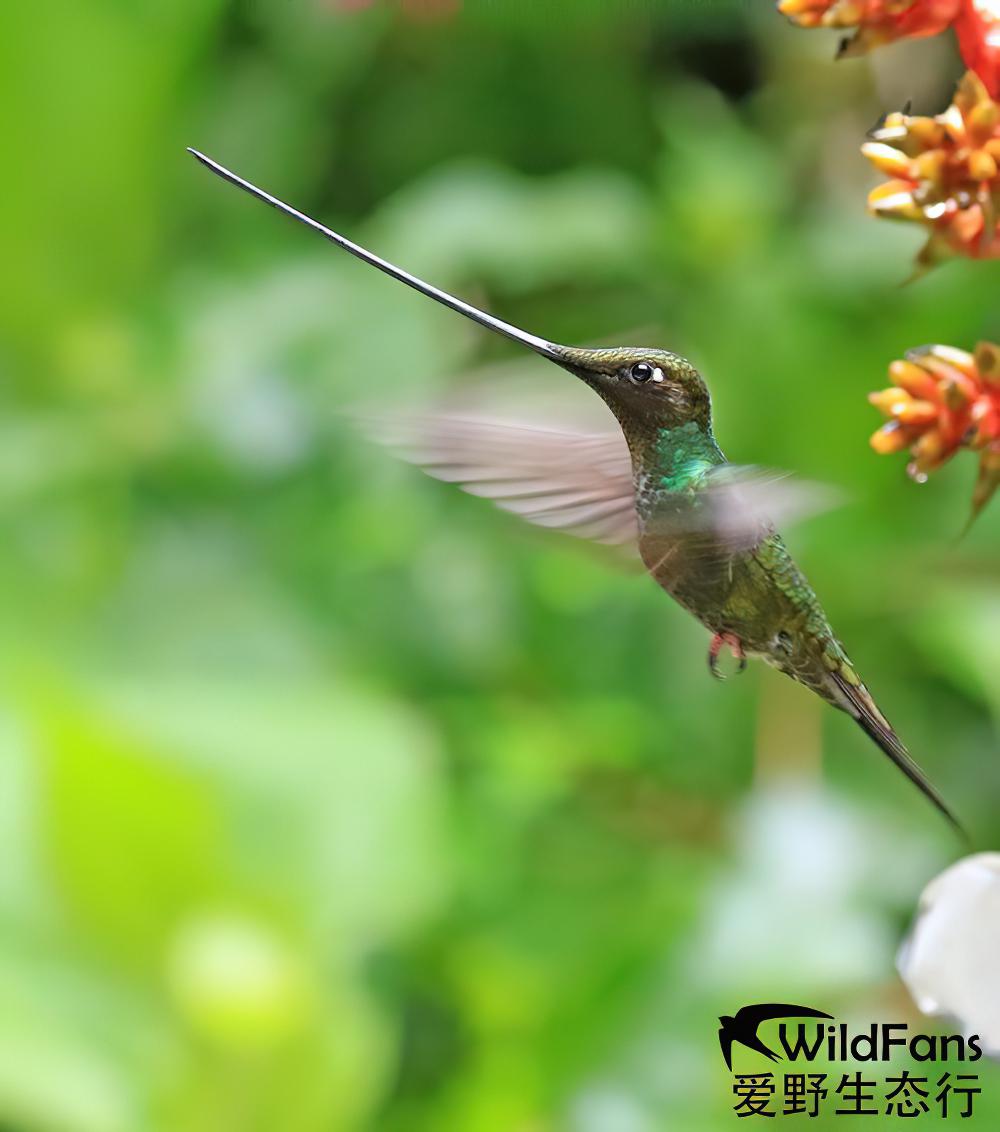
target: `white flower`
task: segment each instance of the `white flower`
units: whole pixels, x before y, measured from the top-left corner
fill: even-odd
[[[1000,852],[987,852],[964,858],[933,880],[922,893],[917,920],[898,958],[898,970],[920,1010],[928,1015],[945,1015],[954,1018],[967,1034],[979,1033],[984,1051],[994,1056],[1000,1055]]]

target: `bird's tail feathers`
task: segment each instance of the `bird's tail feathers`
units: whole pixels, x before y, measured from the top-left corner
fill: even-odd
[[[950,808],[919,766],[913,759],[863,684],[851,682],[838,671],[831,674],[835,698],[839,706],[854,718],[865,732],[903,773],[933,804],[964,839],[968,841],[968,835]]]

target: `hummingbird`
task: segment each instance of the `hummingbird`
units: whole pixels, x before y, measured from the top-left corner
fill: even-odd
[[[713,434],[711,396],[699,371],[686,359],[665,349],[642,347],[579,348],[561,345],[518,328],[388,262],[246,180],[199,151],[187,151],[219,177],[297,221],[364,262],[486,328],[517,343],[580,379],[605,402],[619,425],[616,432],[597,436],[568,431],[522,428],[503,430],[484,422],[441,419],[430,421],[427,436],[402,438],[431,474],[459,483],[534,522],[611,544],[632,544],[655,582],[712,633],[708,654],[710,671],[719,676],[718,657],[727,648],[743,670],[748,656],[760,658],[850,716],[961,834],[959,821],[909,753],[863,683],[810,586],[759,503],[769,475],[728,463]]]

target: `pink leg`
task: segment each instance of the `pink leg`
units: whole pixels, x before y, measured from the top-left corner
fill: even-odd
[[[717,670],[718,657],[724,645],[730,648],[733,657],[739,661],[738,673],[744,672],[747,663],[745,653],[740,639],[732,633],[725,632],[716,634],[711,641],[708,658],[709,668],[712,675],[718,679],[723,680],[727,678]]]

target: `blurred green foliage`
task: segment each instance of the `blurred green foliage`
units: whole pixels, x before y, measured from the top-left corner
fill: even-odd
[[[832,66],[830,41],[790,30],[763,2],[538,3],[338,6],[322,0],[189,0],[10,9],[0,41],[0,122],[8,153],[0,234],[6,265],[0,315],[0,600],[4,637],[0,726],[0,1126],[90,1132],[341,1129],[618,1132],[729,1127],[732,1099],[715,1040],[716,1016],[754,999],[803,1000],[867,1019],[913,1013],[894,978],[892,954],[921,886],[956,849],[934,814],[848,724],[760,667],[725,687],[706,678],[704,632],[647,583],[396,464],[354,436],[341,410],[360,401],[388,408],[486,380],[477,370],[517,352],[293,227],[212,179],[182,152],[191,143],[403,264],[541,335],[580,343],[642,335],[693,357],[714,389],[719,437],[733,460],[777,466],[846,488],[849,504],[792,532],[789,540],[885,710],[984,845],[997,835],[1000,594],[996,508],[957,546],[975,469],[963,458],[920,489],[866,446],[877,419],[864,400],[903,349],[931,340],[966,347],[998,333],[998,264],[955,264],[902,289],[920,234],[876,224],[862,210],[870,175],[856,145],[892,95],[935,100],[955,76],[951,60],[895,48],[876,61]],[[1000,1087],[987,1071],[980,1120],[995,1127]],[[569,378],[524,361],[522,374],[560,388]],[[830,781],[816,780],[821,727]]]

